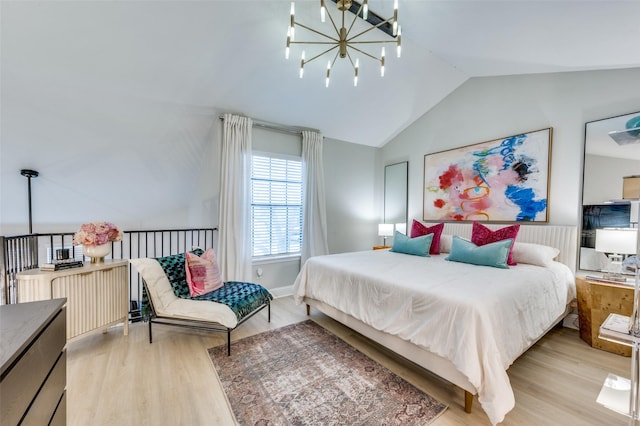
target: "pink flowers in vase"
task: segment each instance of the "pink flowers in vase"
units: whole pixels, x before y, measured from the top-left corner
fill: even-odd
[[[78,232],[75,233],[73,240],[73,245],[93,246],[97,246],[113,242],[121,241],[122,237],[122,233],[114,224],[107,222],[91,222],[93,223],[83,224]]]

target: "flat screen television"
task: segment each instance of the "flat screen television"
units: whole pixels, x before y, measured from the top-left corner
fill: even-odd
[[[631,203],[627,202],[615,202],[589,205],[583,205],[582,220],[581,247],[595,248],[595,241],[596,229],[613,227],[618,228],[626,228],[630,227],[631,210]]]

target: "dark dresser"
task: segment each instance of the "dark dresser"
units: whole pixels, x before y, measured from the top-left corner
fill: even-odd
[[[53,299],[51,300],[6,305],[0,306],[0,416],[2,426],[18,425],[66,425],[66,400],[65,396],[66,380],[66,299]]]

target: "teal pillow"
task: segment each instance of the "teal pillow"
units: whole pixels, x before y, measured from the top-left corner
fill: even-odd
[[[432,241],[434,234],[429,234],[419,237],[411,238],[397,231],[394,233],[394,240],[393,245],[390,251],[395,252],[426,257],[428,257]]]
[[[457,236],[453,236],[450,253],[446,258],[446,260],[465,263],[508,269],[507,261],[510,249],[514,241],[513,239],[507,239],[479,246],[471,242]]]

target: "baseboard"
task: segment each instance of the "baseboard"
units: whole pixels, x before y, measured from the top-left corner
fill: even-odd
[[[270,289],[269,290],[275,299],[290,296],[293,294],[293,286],[283,286],[285,287],[281,287]]]

